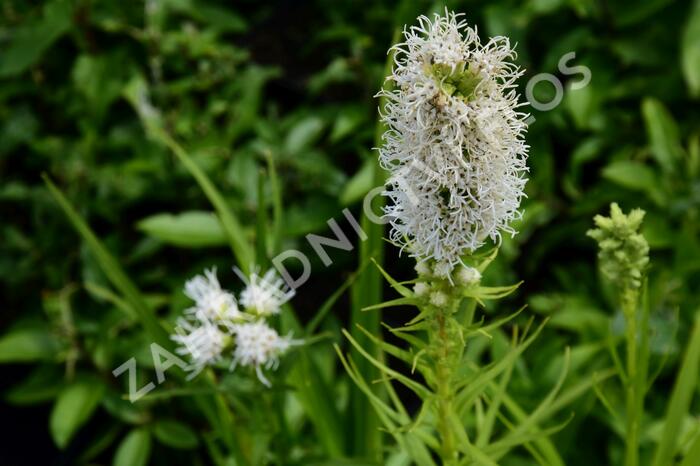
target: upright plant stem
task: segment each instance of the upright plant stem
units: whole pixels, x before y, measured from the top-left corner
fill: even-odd
[[[627,370],[626,405],[626,437],[625,466],[638,466],[639,460],[638,446],[639,442],[639,428],[642,404],[640,391],[641,387],[638,375],[638,362],[636,305],[637,301],[636,294],[627,289],[623,296],[623,312],[625,316],[626,324]]]
[[[450,295],[447,305],[440,307],[431,307],[432,319],[429,329],[430,353],[435,362],[435,392],[437,396],[437,429],[440,437],[441,447],[440,454],[443,466],[453,466],[458,464],[457,434],[454,429],[454,375],[462,356],[463,344],[459,329],[460,325],[454,317],[461,300],[458,295]]]
[[[445,316],[440,313],[437,317],[438,330],[437,343],[441,346],[440,351],[440,358],[438,361],[436,369],[436,381],[438,401],[438,430],[440,434],[442,445],[442,452],[443,464],[446,466],[454,464],[456,460],[455,436],[451,429],[450,416],[452,409],[453,393],[451,387],[453,369],[449,363],[448,345],[444,344],[447,340],[447,332],[445,326]]]

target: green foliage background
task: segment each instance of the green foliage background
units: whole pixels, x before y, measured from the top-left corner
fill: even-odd
[[[47,172],[140,287],[162,318],[170,322],[187,304],[180,290],[185,279],[207,266],[218,265],[224,282],[235,285],[227,236],[208,201],[186,169],[162,143],[147,136],[136,110],[147,95],[167,128],[214,183],[240,220],[247,239],[255,241],[256,215],[272,208],[275,188],[268,175],[274,165],[283,195],[284,221],[275,225],[273,250],[297,247],[314,259],[303,235],[326,232],[328,218],[339,218],[345,206],[359,215],[361,198],[373,185],[376,92],[382,84],[387,50],[397,27],[445,6],[465,13],[484,37],[503,33],[518,43],[519,63],[528,70],[521,84],[540,72],[554,73],[567,87],[562,103],[549,112],[534,111],[529,134],[531,175],[519,235],[504,242],[501,254],[484,279],[494,283],[526,282],[508,305],[530,304],[530,311],[552,319],[516,366],[509,392],[525,407],[533,407],[556,381],[566,345],[571,347],[570,384],[610,365],[604,356],[608,338],[624,334],[609,285],[596,273],[595,244],[584,235],[594,217],[615,200],[626,210],[639,206],[647,211],[643,231],[651,246],[650,294],[652,372],[658,376],[648,396],[641,455],[648,458],[662,435],[659,429],[700,295],[700,1],[657,0],[640,2],[604,0],[458,1],[241,1],[167,0],[129,1],[51,0],[46,2],[0,1],[0,269],[2,302],[0,352],[5,423],[12,419],[12,438],[0,454],[1,464],[73,464],[92,463],[207,464],[209,425],[196,407],[176,395],[166,395],[143,407],[123,401],[124,388],[110,372],[135,353],[145,368],[140,381],[152,379],[146,336],[118,310],[120,304],[94,257],[55,204],[39,175]],[[313,362],[343,421],[343,445],[321,440],[299,403],[283,403],[280,390],[261,396],[234,377],[220,382],[235,392],[245,417],[262,427],[247,435],[262,464],[343,464],[328,457],[369,457],[351,426],[369,413],[356,412],[348,402],[352,388],[328,343],[314,347]],[[591,392],[569,407],[575,416],[552,438],[567,465],[620,464],[619,425]],[[313,276],[293,303],[304,323],[357,266],[356,254],[338,252],[329,271],[315,258]],[[588,66],[593,80],[581,90],[567,88],[580,77],[563,75],[556,67],[561,55],[574,51],[572,64]],[[281,435],[279,423],[244,407],[248,400],[286,407],[289,432]],[[348,301],[342,297],[322,326],[340,343],[340,327],[351,325]],[[387,269],[397,277],[411,278],[412,264],[387,245]],[[700,431],[696,399],[677,436],[689,440]],[[488,350],[495,359],[507,344],[507,335],[496,334]],[[552,100],[554,89],[543,83],[534,89],[539,101]],[[621,391],[607,391],[611,406],[621,405]],[[487,319],[510,311],[488,305]],[[506,464],[530,464],[517,451]],[[400,322],[403,317],[392,314],[385,319]]]

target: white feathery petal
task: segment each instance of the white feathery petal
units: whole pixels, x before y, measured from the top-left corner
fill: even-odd
[[[277,274],[274,269],[270,269],[261,277],[257,271],[253,271],[248,279],[236,268],[236,272],[247,285],[240,295],[240,304],[249,312],[262,316],[267,316],[279,313],[282,305],[291,299],[295,294]]]
[[[388,128],[383,137],[384,144],[379,150],[380,165],[390,172],[386,194],[391,201],[384,211],[392,226],[391,240],[410,251],[418,260],[433,259],[446,266],[447,273],[460,262],[463,255],[482,246],[487,238],[498,241],[502,232],[515,233],[509,223],[520,217],[519,207],[526,181],[528,147],[524,141],[527,114],[517,111],[520,106],[515,81],[523,72],[512,62],[516,55],[506,37],[495,37],[482,45],[475,28],[468,27],[460,15],[446,12],[445,16],[436,15],[433,21],[423,16],[418,19],[418,25],[404,30],[405,41],[392,48],[395,53],[393,74],[386,79],[393,81],[395,89],[377,94],[387,99],[380,116]]]

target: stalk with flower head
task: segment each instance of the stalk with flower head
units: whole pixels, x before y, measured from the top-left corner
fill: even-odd
[[[521,443],[558,464],[556,450],[543,439],[547,431],[536,426],[544,418],[538,409],[516,425],[507,421],[497,430],[498,420],[506,418],[501,409],[510,410],[509,416],[525,416],[511,404],[504,409],[505,388],[515,361],[539,332],[513,330],[512,345],[505,358],[481,368],[478,359],[464,351],[470,341],[499,331],[513,316],[488,325],[473,321],[478,304],[511,294],[519,285],[500,287],[482,286],[482,274],[495,257],[502,233],[515,234],[511,223],[521,216],[520,205],[526,180],[528,147],[524,141],[526,113],[519,111],[521,104],[514,86],[522,71],[513,62],[515,53],[506,37],[496,37],[482,44],[475,28],[469,27],[460,14],[418,18],[418,25],[404,30],[404,42],[393,47],[394,68],[379,96],[386,102],[380,116],[387,129],[379,153],[380,165],[390,173],[385,194],[390,200],[384,215],[392,225],[390,240],[416,259],[416,279],[400,283],[381,270],[401,298],[372,306],[366,310],[408,305],[417,307],[419,314],[402,327],[389,329],[392,335],[409,343],[409,350],[384,342],[376,335],[367,335],[387,353],[409,365],[411,372],[422,375],[417,381],[363,350],[357,341],[346,332],[352,344],[384,373],[385,400],[362,377],[353,360],[339,353],[351,377],[369,396],[383,424],[418,465],[433,465],[433,452],[447,465],[470,464],[494,464],[510,450]],[[423,400],[420,412],[413,418],[393,391],[392,379],[401,382]],[[490,240],[497,245],[487,252],[477,251]],[[555,398],[564,376],[547,399]],[[493,438],[500,430],[501,438]]]

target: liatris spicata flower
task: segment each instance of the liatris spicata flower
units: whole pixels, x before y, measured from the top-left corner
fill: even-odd
[[[204,270],[204,275],[197,275],[185,283],[184,294],[195,302],[195,306],[189,309],[187,313],[192,313],[203,312],[206,318],[214,320],[223,319],[235,320],[241,316],[236,300],[232,293],[222,289],[216,275],[216,268],[208,270]]]
[[[231,337],[227,335],[215,324],[208,320],[201,313],[193,318],[186,319],[182,318],[178,319],[177,326],[177,333],[170,338],[181,346],[176,349],[176,353],[190,358],[192,374],[190,378],[198,374],[206,366],[214,364],[220,360],[224,349],[230,341]]]
[[[270,387],[270,383],[264,376],[261,368],[274,369],[279,365],[279,357],[288,350],[291,345],[296,342],[289,336],[281,336],[273,329],[263,321],[235,325],[234,332],[236,345],[233,355],[232,369],[238,365],[251,367],[255,368],[258,378],[264,384]]]
[[[227,351],[231,350],[232,370],[238,365],[254,368],[258,379],[269,387],[270,383],[263,373],[263,369],[274,369],[278,366],[280,357],[291,345],[301,343],[288,336],[282,337],[262,319],[281,312],[281,306],[293,296],[293,291],[286,288],[283,281],[271,270],[261,276],[255,271],[248,278],[235,269],[246,285],[237,301],[234,294],[222,288],[216,276],[216,269],[211,269],[187,281],[183,292],[194,301],[194,305],[185,311],[186,317],[177,319],[176,333],[170,337],[179,345],[175,352],[190,357],[192,373],[189,378],[196,376],[204,367],[215,364],[224,358]]]
[[[291,299],[294,295],[294,291],[288,288],[283,280],[279,277],[274,269],[270,269],[262,277],[254,271],[248,279],[237,270],[237,272],[241,278],[247,285],[240,296],[240,304],[249,312],[262,316],[266,316],[279,313],[282,305]]]
[[[393,202],[384,210],[392,225],[391,240],[409,250],[418,260],[433,259],[442,265],[441,275],[449,274],[464,254],[477,250],[488,238],[498,241],[502,231],[514,234],[510,222],[520,217],[519,207],[525,183],[527,146],[524,142],[526,114],[518,111],[520,105],[514,82],[523,73],[512,61],[516,55],[506,37],[494,37],[483,46],[475,28],[468,27],[458,14],[446,12],[445,16],[435,15],[434,22],[423,16],[418,19],[418,25],[404,31],[405,42],[394,46],[395,66],[388,80],[393,81],[394,88],[377,94],[387,99],[381,117],[388,129],[383,136],[384,144],[379,150],[381,166],[390,172],[386,194]]]

